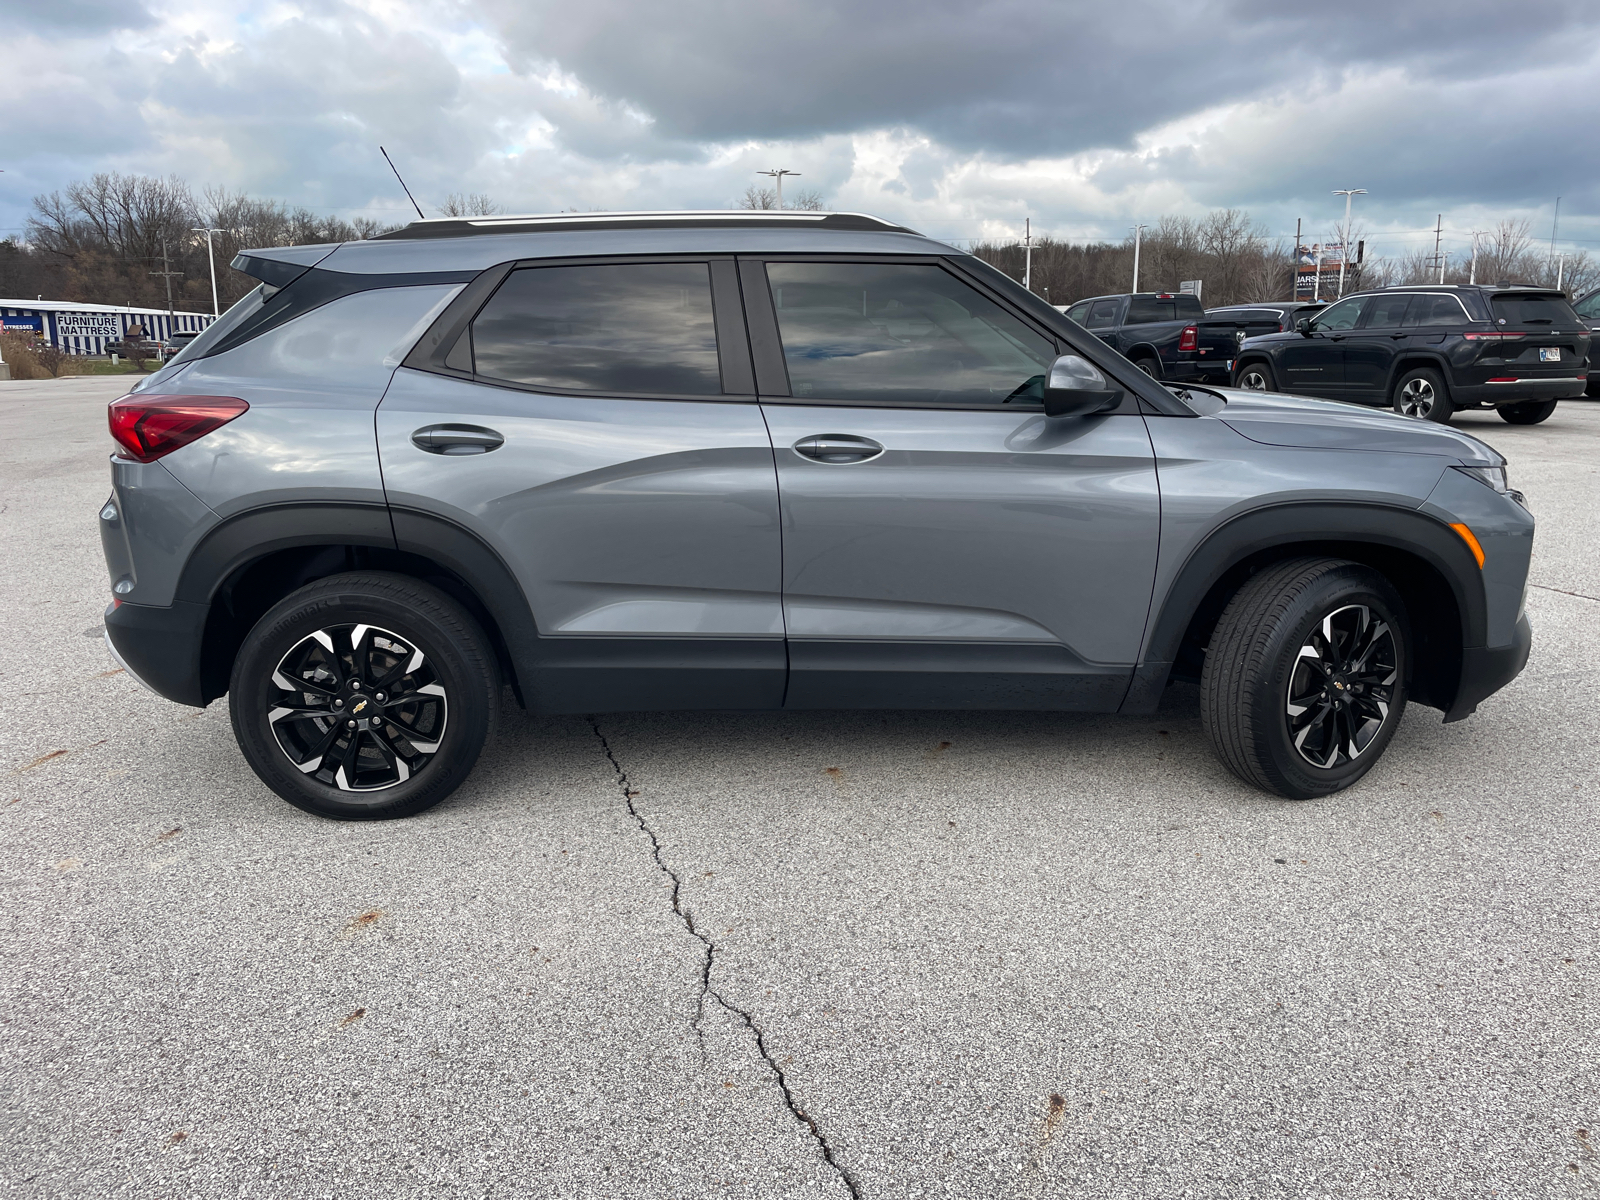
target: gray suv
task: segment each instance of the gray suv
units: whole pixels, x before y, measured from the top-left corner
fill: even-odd
[[[586,214],[424,221],[370,242],[246,251],[233,262],[262,284],[111,410],[113,493],[98,515],[114,598],[106,613],[108,644],[129,673],[169,700],[200,707],[227,693],[241,752],[268,787],[305,810],[340,818],[404,817],[445,798],[473,768],[507,686],[523,707],[550,714],[665,709],[977,708],[1152,713],[1172,680],[1200,684],[1203,723],[1223,762],[1244,781],[1289,799],[1338,792],[1373,767],[1411,700],[1460,720],[1523,667],[1532,639],[1523,604],[1534,523],[1496,451],[1440,426],[1277,394],[1161,385],[1046,303],[973,257],[896,225],[859,214],[753,213]]]

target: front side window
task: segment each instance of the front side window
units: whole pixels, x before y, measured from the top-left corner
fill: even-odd
[[[715,334],[708,266],[700,262],[533,267],[512,271],[472,323],[472,341],[476,373],[484,377],[561,390],[617,394],[714,395],[722,393]]]
[[[1446,294],[1423,294],[1415,296],[1403,323],[1408,327],[1424,327],[1458,325],[1468,320],[1467,314],[1455,296]]]
[[[843,401],[980,406],[1036,400],[1055,353],[1054,343],[942,268],[932,264],[768,263],[767,271],[793,397]]]
[[[1574,311],[1583,318],[1592,320],[1600,317],[1600,291],[1586,297],[1574,305]]]
[[[1311,327],[1313,331],[1321,332],[1338,331],[1347,331],[1355,328],[1370,297],[1354,297],[1335,304],[1320,313],[1313,321]]]
[[[1086,303],[1080,303],[1072,307],[1065,315],[1070,319],[1080,324],[1084,324],[1088,316],[1090,305]]]

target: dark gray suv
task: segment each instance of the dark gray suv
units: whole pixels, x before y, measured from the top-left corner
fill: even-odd
[[[248,251],[234,261],[262,284],[111,410],[113,493],[98,516],[114,595],[105,617],[109,644],[128,672],[168,699],[200,707],[227,693],[241,751],[267,786],[306,810],[347,819],[405,816],[442,800],[471,771],[505,690],[539,713],[679,709],[978,708],[1151,713],[1173,679],[1201,685],[1203,722],[1223,762],[1244,780],[1284,797],[1310,798],[1348,787],[1378,760],[1410,700],[1460,720],[1523,667],[1532,637],[1522,609],[1534,524],[1499,455],[1471,436],[1381,413],[1269,394],[1162,386],[1044,302],[973,257],[890,223],[856,214],[752,213],[586,214],[426,221],[370,242]]]

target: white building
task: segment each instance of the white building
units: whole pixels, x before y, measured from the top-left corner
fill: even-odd
[[[95,355],[104,354],[108,343],[122,339],[132,325],[141,325],[147,339],[164,340],[178,332],[202,330],[215,319],[210,313],[174,312],[170,317],[166,310],[65,301],[31,301],[0,298],[0,329],[8,333],[31,333],[70,353]]]

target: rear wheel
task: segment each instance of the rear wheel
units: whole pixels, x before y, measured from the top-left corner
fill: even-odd
[[[1525,425],[1537,424],[1545,420],[1553,414],[1558,404],[1557,400],[1527,401],[1514,404],[1499,406],[1497,410],[1502,419],[1512,424]]]
[[[1359,780],[1381,756],[1397,727],[1406,703],[1409,639],[1403,605],[1392,587],[1380,574],[1360,564],[1334,559],[1299,559],[1272,566],[1249,580],[1228,603],[1213,634],[1202,672],[1202,723],[1221,761],[1240,779],[1287,799],[1307,799],[1337,792]]]
[[[1271,366],[1263,362],[1251,362],[1238,369],[1235,376],[1235,386],[1244,390],[1261,391],[1278,391]]]
[[[290,803],[318,815],[351,820],[384,819],[414,815],[442,801],[466,778],[483,747],[494,716],[498,692],[496,664],[484,635],[472,618],[439,590],[404,576],[364,572],[334,576],[306,586],[274,606],[248,634],[233,667],[229,714],[245,760],[267,786]]]
[[[1152,378],[1159,380],[1162,376],[1161,368],[1158,360],[1148,355],[1144,355],[1133,359],[1133,364],[1141,371]]]
[[[1408,372],[1396,382],[1392,396],[1392,404],[1395,412],[1405,416],[1447,424],[1455,410],[1441,376],[1431,368],[1419,368]]]

